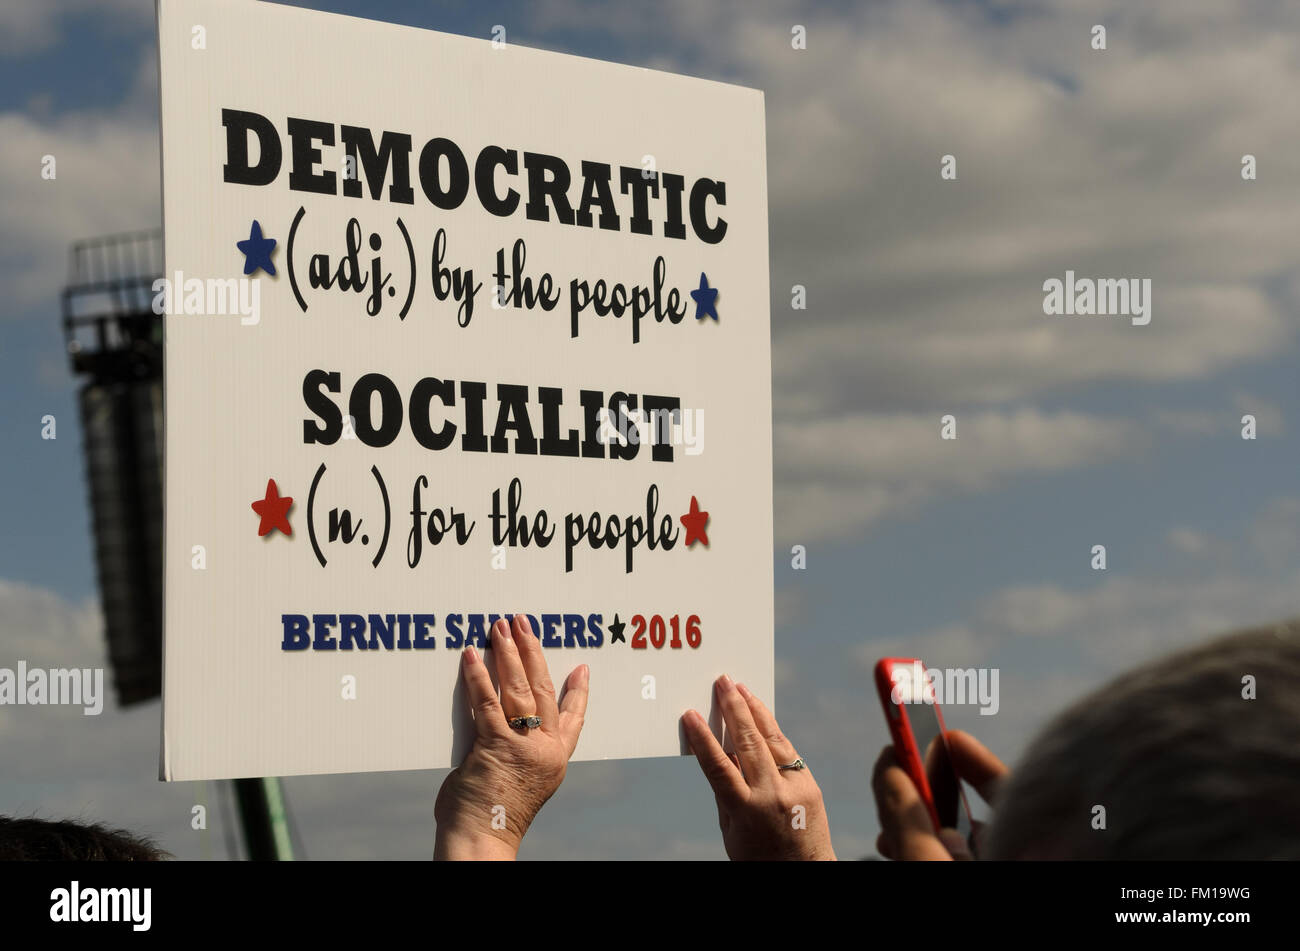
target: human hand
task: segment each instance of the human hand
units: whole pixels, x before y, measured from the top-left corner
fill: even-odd
[[[793,746],[781,732],[775,717],[748,689],[723,675],[713,685],[735,753],[728,754],[712,733],[702,715],[691,709],[682,718],[688,741],[715,793],[725,849],[731,860],[835,860],[827,816],[820,789],[807,768],[780,770],[777,764],[788,764],[800,759]]]
[[[438,793],[434,809],[437,831],[434,859],[514,859],[523,836],[541,807],[559,789],[582,728],[588,698],[589,668],[582,664],[568,675],[562,701],[558,702],[541,645],[524,614],[514,615],[513,631],[503,618],[492,627],[492,653],[501,690],[499,701],[484,661],[472,646],[462,653],[461,672],[473,711],[476,736],[473,748],[461,765],[449,774]],[[542,725],[530,729],[510,727],[508,719],[536,714]]]
[[[936,835],[930,813],[914,783],[897,760],[894,749],[891,744],[883,749],[875,764],[872,781],[881,828],[876,849],[886,858],[905,861],[932,860],[968,860],[974,857],[968,845],[957,830],[946,828]],[[958,777],[970,783],[987,803],[993,804],[999,788],[1011,771],[999,759],[971,735],[962,731],[945,731],[950,759]],[[973,822],[973,836],[977,845],[985,824]]]

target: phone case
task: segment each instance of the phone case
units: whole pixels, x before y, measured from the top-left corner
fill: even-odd
[[[918,658],[883,658],[877,664],[875,670],[876,685],[900,764],[918,789],[929,812],[936,831],[940,830],[940,823],[933,799],[932,792],[906,711],[903,706],[893,701],[893,670],[896,665],[912,666],[919,665],[925,669]],[[937,702],[933,707],[941,730],[947,731]]]

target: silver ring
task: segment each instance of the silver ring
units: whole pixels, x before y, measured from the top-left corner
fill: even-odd
[[[803,758],[797,758],[795,761],[789,764],[778,764],[778,770],[802,770],[808,767]]]
[[[528,729],[540,727],[542,721],[540,717],[535,715],[525,716],[510,718],[508,722],[511,727],[517,729]]]

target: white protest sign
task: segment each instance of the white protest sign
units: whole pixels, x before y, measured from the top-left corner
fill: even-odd
[[[763,95],[754,90],[509,45],[242,0],[160,0],[159,27],[166,280],[155,301],[166,314],[166,530],[163,779],[191,779],[446,767],[464,758],[475,733],[457,673],[466,646],[484,650],[492,621],[519,612],[530,617],[558,686],[578,664],[590,665],[590,706],[575,760],[682,754],[679,716],[690,707],[714,716],[711,682],[724,671],[770,701],[773,690],[773,572],[768,237]]]

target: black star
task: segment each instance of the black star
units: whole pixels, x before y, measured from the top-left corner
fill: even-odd
[[[619,615],[616,613],[614,620],[609,626],[609,630],[611,634],[611,643],[618,641],[626,642],[624,631],[626,624],[619,620]]]

